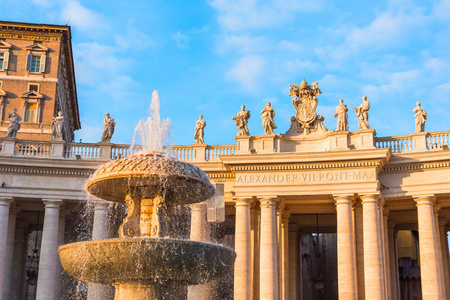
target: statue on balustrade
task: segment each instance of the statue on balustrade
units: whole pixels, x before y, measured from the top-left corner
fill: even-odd
[[[241,109],[242,110],[237,113],[236,117],[232,117],[232,120],[235,120],[238,131],[237,137],[238,136],[246,136],[250,135],[247,125],[248,124],[248,120],[250,117],[250,111],[245,110],[245,105],[241,105]]]
[[[368,123],[369,115],[370,103],[367,99],[367,96],[363,96],[362,99],[363,101],[359,107],[353,107],[354,109],[359,122],[359,129],[363,130],[366,129],[370,129],[369,122]]]
[[[17,113],[17,109],[13,109],[13,112],[8,114],[9,122],[10,122],[7,129],[7,133],[6,137],[9,138],[16,138],[17,133],[20,128],[20,121],[22,121],[22,118]]]
[[[348,110],[347,105],[344,105],[343,103],[343,99],[340,99],[339,101],[340,105],[336,107],[336,112],[334,113],[334,117],[337,118],[337,127],[336,131],[348,131]]]
[[[292,103],[297,113],[290,119],[291,125],[286,134],[293,135],[301,133],[308,135],[312,132],[320,132],[324,133],[328,131],[326,127],[323,125],[324,117],[316,113],[316,108],[318,104],[318,100],[316,96],[320,95],[321,91],[318,87],[318,82],[315,82],[310,85],[303,79],[299,87],[294,84],[290,84],[290,91],[289,96],[293,97],[292,99]]]
[[[203,119],[203,117],[201,114],[199,117],[199,120],[196,121],[196,124],[194,138],[196,140],[196,144],[204,144],[204,128],[206,127],[206,123]]]
[[[53,118],[51,125],[52,131],[52,140],[55,141],[63,141],[63,134],[64,120],[64,116],[63,116],[61,111],[59,111],[57,116]]]
[[[114,118],[111,118],[109,113],[106,113],[104,120],[104,125],[101,140],[101,142],[108,143],[110,143],[112,137],[114,132],[115,127],[115,123]]]
[[[427,119],[427,114],[424,109],[424,108],[421,107],[421,103],[420,102],[416,102],[416,106],[417,105],[413,110],[413,111],[415,114],[415,133],[424,132],[425,128],[425,123]]]
[[[268,135],[273,134],[273,129],[276,129],[277,127],[273,119],[275,115],[275,113],[273,107],[271,107],[271,103],[269,102],[268,101],[265,107],[261,112],[261,114],[262,122],[265,134]]]

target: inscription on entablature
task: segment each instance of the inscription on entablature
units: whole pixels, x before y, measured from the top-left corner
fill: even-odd
[[[293,184],[329,182],[357,182],[375,180],[376,176],[375,170],[353,170],[349,171],[327,171],[305,172],[296,172],[272,174],[236,174],[236,185],[251,184]]]
[[[27,40],[40,41],[60,41],[60,37],[52,36],[31,35],[16,34],[10,33],[9,33],[0,33],[0,38],[15,39]]]

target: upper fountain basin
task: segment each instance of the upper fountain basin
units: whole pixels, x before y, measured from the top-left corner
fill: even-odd
[[[231,271],[236,255],[233,250],[222,246],[187,240],[179,240],[163,238],[124,238],[116,239],[98,240],[74,243],[61,246],[59,250],[62,265],[68,273],[76,278],[90,282],[105,284],[115,284],[155,282],[159,281],[163,282],[169,280],[191,285],[204,283],[221,277]]]
[[[146,193],[156,189],[167,198],[177,204],[187,204],[201,202],[210,198],[215,195],[215,190],[209,180],[208,176],[199,168],[193,165],[158,155],[152,154],[140,155],[122,159],[115,160],[100,166],[86,184],[86,190],[91,194],[101,199],[123,203],[127,194],[137,191],[144,197]]]

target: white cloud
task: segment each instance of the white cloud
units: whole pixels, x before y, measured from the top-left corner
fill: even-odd
[[[88,120],[82,120],[82,128],[76,133],[77,137],[77,139],[82,139],[84,143],[85,142],[96,142],[100,141],[103,129],[102,127],[95,127],[87,124],[92,120],[86,119]]]
[[[155,46],[156,44],[150,36],[144,33],[138,29],[134,27],[127,27],[126,34],[122,35],[115,35],[114,39],[118,47],[126,49],[133,48],[133,49],[142,50]]]
[[[269,1],[247,0],[213,0],[208,3],[219,12],[218,21],[223,28],[228,31],[240,31],[248,29],[273,28],[295,18],[298,18],[301,13],[308,13],[320,11],[323,6],[322,1],[299,1],[293,0],[285,1],[281,0]]]
[[[264,68],[265,63],[262,57],[257,55],[249,55],[241,58],[226,74],[226,79],[237,82],[246,90],[250,92],[255,92],[257,88],[259,79],[261,78],[262,72]]]
[[[188,48],[189,37],[187,35],[183,34],[179,31],[177,31],[175,35],[174,33],[171,37],[175,42],[178,47],[184,49],[184,48]]]
[[[272,48],[273,41],[272,43],[268,38],[258,36],[254,37],[249,36],[245,35],[225,35],[221,40],[217,48],[217,52],[222,55],[228,53],[237,51],[242,54],[250,54],[259,53],[263,52]]]
[[[85,83],[93,85],[96,85],[100,82],[120,72],[125,72],[130,63],[131,58],[118,54],[117,49],[111,46],[106,46],[94,42],[90,43],[74,44],[74,53],[76,64],[77,81],[80,83]]]
[[[69,25],[77,27],[82,30],[87,31],[95,31],[104,29],[106,25],[106,20],[105,22],[104,16],[96,12],[85,7],[75,0],[70,0],[65,3],[62,9],[61,14],[61,21],[65,23],[68,22],[68,26]]]

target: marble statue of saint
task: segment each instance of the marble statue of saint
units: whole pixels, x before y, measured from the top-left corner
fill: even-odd
[[[337,118],[337,127],[336,131],[348,131],[348,110],[347,105],[344,105],[343,103],[343,99],[340,99],[339,101],[340,105],[336,107],[336,112],[334,113],[334,117]]]
[[[20,128],[20,121],[22,121],[22,118],[17,113],[17,109],[13,109],[13,112],[8,114],[9,122],[10,122],[7,129],[7,133],[6,137],[9,138],[16,138],[17,133]]]
[[[196,121],[196,124],[194,138],[196,140],[196,144],[204,144],[204,128],[206,127],[206,123],[204,119],[203,121],[203,117],[201,114],[199,117],[199,120]]]
[[[104,125],[101,140],[101,142],[110,143],[112,137],[114,132],[115,127],[115,123],[114,118],[111,118],[109,113],[106,113],[105,116],[104,121]]]
[[[59,111],[57,116],[53,118],[51,125],[52,129],[52,140],[55,141],[63,141],[63,135],[62,135],[64,123],[64,116],[63,116],[61,111]]]
[[[271,103],[269,102],[268,101],[265,107],[261,112],[262,123],[263,125],[264,131],[266,135],[273,134],[273,129],[276,129],[277,127],[273,119],[275,115],[275,113],[273,107],[271,107]]]
[[[425,128],[425,123],[427,119],[427,114],[424,109],[424,108],[421,107],[421,103],[420,102],[416,102],[416,106],[417,105],[413,110],[413,111],[415,114],[415,133],[424,132]]]
[[[232,117],[232,120],[235,120],[238,131],[238,136],[246,136],[250,135],[249,131],[247,126],[248,120],[250,117],[250,111],[246,111],[245,109],[245,105],[241,105],[241,109],[242,110],[237,113],[236,117]]]
[[[370,129],[369,123],[368,121],[369,117],[369,113],[368,112],[370,108],[370,103],[367,99],[367,96],[363,96],[362,99],[363,101],[359,107],[353,107],[354,109],[359,122],[359,128],[362,130],[366,129]]]

